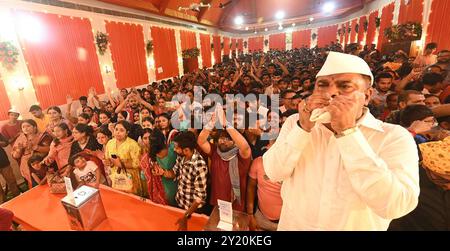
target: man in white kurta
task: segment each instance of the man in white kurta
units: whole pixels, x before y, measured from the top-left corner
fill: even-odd
[[[311,100],[299,104],[299,114],[291,115],[284,124],[276,142],[263,157],[265,172],[272,181],[283,181],[281,193],[283,204],[278,230],[386,230],[391,220],[405,215],[417,207],[419,191],[418,155],[415,143],[409,132],[400,126],[384,123],[374,118],[363,104],[367,104],[373,91],[370,86],[373,82],[373,77],[367,64],[355,56],[331,52],[317,78],[315,92],[322,91],[334,97],[328,104],[328,110],[331,115],[330,121],[310,122],[309,117],[314,107],[313,101],[318,98],[311,96]],[[359,76],[371,77],[365,89],[362,85]],[[363,101],[357,102],[358,92],[366,94],[359,98]],[[348,122],[354,113],[353,124]],[[302,116],[307,116],[308,122]]]

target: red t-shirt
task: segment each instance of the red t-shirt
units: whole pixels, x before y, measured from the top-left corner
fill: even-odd
[[[210,205],[217,205],[217,200],[231,201],[232,189],[229,172],[229,161],[225,161],[221,159],[217,152],[217,146],[212,144],[211,145],[211,153],[210,155],[211,161],[210,175],[211,179],[211,192]],[[241,200],[239,204],[236,202],[233,203],[233,209],[241,211],[244,211],[245,208],[247,183],[247,177],[250,167],[251,161],[251,157],[245,159],[238,155],[238,164],[240,180],[240,186]]]
[[[7,123],[4,124],[1,128],[0,133],[8,140],[14,138],[21,133],[21,127],[22,121],[18,120],[16,124],[14,125],[10,125]],[[12,142],[11,146],[13,144]]]

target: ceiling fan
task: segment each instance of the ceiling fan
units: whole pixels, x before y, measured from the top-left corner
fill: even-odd
[[[178,7],[178,11],[191,11],[200,12],[200,9],[203,8],[221,8],[221,9],[225,8],[230,4],[232,3],[232,0],[229,1],[225,3],[220,3],[219,6],[215,7],[211,6],[211,4],[206,4],[202,2],[198,3],[193,3],[188,6],[189,7],[184,7],[182,6]]]

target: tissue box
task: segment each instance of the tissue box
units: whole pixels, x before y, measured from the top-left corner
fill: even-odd
[[[100,194],[98,189],[91,187],[87,186],[83,186],[73,192],[73,196],[68,195],[62,199],[62,203],[67,213],[71,229],[83,231],[84,230],[91,230],[98,226],[102,221],[106,219],[106,215],[105,211]]]

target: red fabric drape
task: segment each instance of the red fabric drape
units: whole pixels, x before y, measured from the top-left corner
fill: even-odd
[[[310,48],[311,36],[311,30],[303,30],[299,31],[296,31],[292,33],[292,48],[301,48],[305,46],[305,47]]]
[[[118,88],[126,88],[141,85],[148,83],[148,78],[146,62],[145,41],[144,43],[143,27],[140,25],[125,23],[107,22],[106,23],[106,29],[109,35],[110,44],[109,47],[111,51],[114,69]]]
[[[220,36],[213,36],[214,55],[215,63],[216,64],[221,63],[221,47]]]
[[[181,49],[184,50],[195,48],[197,48],[196,35],[195,33],[190,31],[180,30]]]
[[[350,26],[350,22],[347,22],[345,25],[345,30],[344,39],[345,43],[344,44],[346,45],[350,43],[349,39],[350,37],[350,32],[349,34],[348,30]]]
[[[280,33],[278,34],[273,34],[269,36],[269,49],[282,50],[286,50],[286,33]]]
[[[248,45],[249,51],[262,51],[264,47],[264,39],[261,35],[260,37],[252,37],[248,39]]]
[[[11,105],[9,99],[7,95],[6,89],[3,82],[1,78],[0,79],[0,120],[6,120],[8,117],[8,110],[10,109]]]
[[[364,40],[365,31],[364,30],[364,24],[367,19],[366,16],[362,16],[361,18],[360,16],[359,23],[359,29],[358,33],[357,42],[360,43]]]
[[[91,25],[88,19],[33,12],[14,11],[16,26],[20,30],[29,28],[34,37],[22,37],[20,32],[19,37],[21,44],[24,49],[24,54],[36,93],[37,99],[44,109],[50,106],[57,105],[61,105],[66,103],[66,96],[69,94],[74,98],[85,95],[90,87],[94,87],[98,93],[104,93],[104,88],[94,42],[94,38]]]
[[[224,51],[223,54],[226,55],[230,55],[230,38],[226,37],[224,37],[223,40],[224,47]]]
[[[318,33],[317,44],[319,47],[324,47],[331,44],[331,42],[337,41],[336,40],[338,25],[332,25],[334,26],[321,27],[318,29]]]
[[[416,22],[420,23],[422,22],[423,10],[423,1],[425,0],[410,0],[408,5],[405,4],[405,1],[401,1],[400,9],[399,14],[399,18],[398,23],[401,24],[408,22]]]
[[[241,52],[242,52],[244,48],[243,43],[243,39],[239,39],[237,40],[238,42],[238,51]]]
[[[212,66],[211,61],[211,46],[210,35],[208,34],[200,34],[200,38],[201,50],[202,61],[203,67],[208,67],[208,68]]]
[[[177,76],[179,75],[178,61],[177,48],[176,50],[175,30],[171,29],[151,26],[151,35],[153,40],[154,48],[155,69],[156,75],[156,80]]]
[[[450,26],[447,21],[448,19],[448,13],[450,13],[450,1],[446,0],[433,0],[431,8],[431,13],[429,19],[429,24],[427,32],[427,40],[426,38],[427,43],[432,42],[436,42],[438,45],[438,50],[450,49]]]
[[[238,40],[234,39],[231,39],[231,51],[234,52],[236,51],[236,41]]]
[[[392,3],[388,5],[384,7],[383,7],[382,11],[380,27],[378,40],[377,45],[377,49],[381,51],[383,44],[387,42],[384,35],[384,30],[389,27],[392,26],[393,16],[395,7],[395,3]]]
[[[369,16],[368,30],[366,36],[366,44],[369,45],[373,44],[374,42],[376,30],[376,27],[375,20],[378,16],[378,11],[372,12]]]
[[[358,20],[357,19],[353,19],[355,20],[352,20],[351,25],[350,42],[351,43],[355,43],[357,38],[356,36],[357,34],[355,30],[356,24],[358,24]]]

